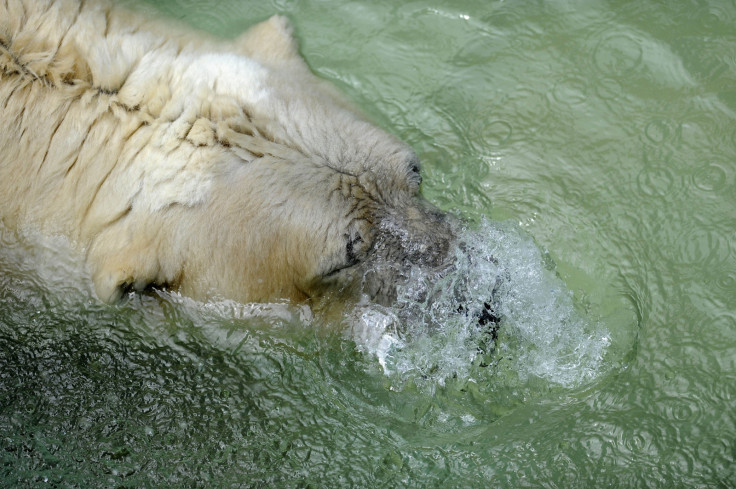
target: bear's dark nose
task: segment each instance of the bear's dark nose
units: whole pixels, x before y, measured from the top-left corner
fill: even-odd
[[[364,265],[366,271],[362,277],[362,292],[368,295],[372,301],[385,305],[391,305],[396,299],[397,286],[404,284],[411,274],[412,269],[419,268],[425,273],[442,276],[452,269],[452,259],[450,251],[455,240],[452,216],[445,214],[428,204],[415,202],[393,212],[380,217],[376,229],[376,234],[370,254]]]
[[[455,234],[452,228],[452,217],[439,211],[426,204],[409,208],[401,214],[392,214],[385,217],[379,225],[377,238],[374,247],[376,253],[388,262],[393,262],[398,265],[413,265],[435,269],[449,265],[450,260],[448,254],[455,239]]]

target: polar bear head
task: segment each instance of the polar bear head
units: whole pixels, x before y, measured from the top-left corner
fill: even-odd
[[[276,16],[250,29],[224,52],[182,51],[172,58],[163,50],[148,52],[138,65],[160,67],[126,73],[126,83],[116,94],[126,106],[140,108],[158,119],[169,121],[157,128],[137,157],[143,163],[129,165],[122,182],[135,182],[135,198],[124,206],[129,215],[98,232],[88,254],[98,295],[111,302],[130,289],[167,285],[195,298],[223,297],[241,301],[304,300],[329,290],[368,295],[374,301],[390,303],[397,283],[412,265],[440,270],[448,266],[447,258],[453,239],[452,222],[420,197],[420,164],[411,147],[372,124],[330,85],[313,75],[300,56],[286,19]]]

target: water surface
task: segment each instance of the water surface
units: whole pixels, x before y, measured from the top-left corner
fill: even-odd
[[[117,308],[97,303],[87,282],[75,279],[79,265],[63,257],[63,243],[50,239],[30,253],[7,229],[0,232],[0,480],[7,487],[736,487],[736,45],[736,2],[584,2],[419,1],[415,2],[249,2],[154,1],[138,8],[172,17],[227,38],[274,13],[285,13],[294,23],[304,56],[315,72],[338,85],[381,125],[413,145],[423,161],[423,192],[433,203],[466,219],[472,258],[451,286],[493,290],[498,275],[507,285],[505,318],[496,344],[474,348],[483,337],[457,316],[421,308],[408,288],[401,299],[412,315],[366,305],[337,318],[287,304],[197,304],[172,294],[138,297]]]

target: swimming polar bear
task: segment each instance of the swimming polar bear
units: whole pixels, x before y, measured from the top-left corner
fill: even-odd
[[[410,265],[445,268],[454,237],[452,222],[420,197],[420,169],[416,154],[404,143],[370,123],[330,85],[313,75],[299,54],[288,21],[279,15],[260,23],[235,40],[225,42],[150,20],[103,2],[70,0],[7,0],[0,4],[0,217],[7,228],[66,236],[85,258],[99,299],[112,303],[131,290],[141,291],[149,287],[171,288],[196,299],[221,298],[252,302],[286,299],[300,302],[329,290],[356,290],[379,302],[391,301],[396,281]]]

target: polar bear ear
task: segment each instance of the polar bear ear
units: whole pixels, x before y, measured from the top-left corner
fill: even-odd
[[[298,49],[298,45],[293,35],[293,28],[287,18],[279,15],[275,15],[267,20],[255,25],[236,39],[234,43],[235,50],[246,56],[266,63],[303,62]]]

